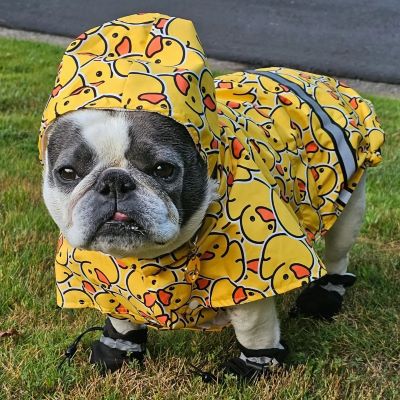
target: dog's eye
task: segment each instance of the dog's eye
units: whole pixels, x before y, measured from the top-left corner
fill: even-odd
[[[173,165],[169,163],[160,163],[156,164],[153,170],[153,174],[157,177],[161,178],[165,180],[166,180],[172,177],[174,173],[175,169],[174,165]]]
[[[60,169],[59,170],[58,172],[61,178],[66,181],[73,181],[79,179],[79,177],[74,169],[70,167],[64,167]]]

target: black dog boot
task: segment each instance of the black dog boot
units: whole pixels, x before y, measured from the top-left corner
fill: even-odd
[[[121,368],[124,363],[136,360],[142,365],[145,356],[147,336],[147,328],[136,330],[132,330],[125,334],[121,334],[117,332],[108,318],[107,319],[103,330],[103,334],[100,339],[92,344],[92,351],[90,359],[90,363],[99,365],[103,372],[113,372]]]
[[[320,279],[312,283],[307,287],[303,291],[299,296],[296,301],[295,307],[289,312],[292,317],[301,315],[303,316],[332,321],[333,317],[339,313],[342,307],[343,298],[346,288],[351,286],[355,283],[356,279],[355,275],[348,273],[341,275],[334,274],[330,275],[326,275]]]
[[[239,357],[232,358],[223,365],[226,374],[232,374],[236,376],[241,380],[246,381],[253,381],[268,373],[273,368],[282,365],[289,352],[287,345],[281,341],[278,348],[258,349],[256,350],[248,349],[238,343],[241,353]]]

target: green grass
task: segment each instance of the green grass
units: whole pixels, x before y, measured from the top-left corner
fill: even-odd
[[[383,166],[369,170],[367,217],[359,240],[351,254],[351,268],[359,277],[356,287],[347,295],[344,311],[332,325],[307,319],[289,320],[285,316],[297,292],[279,298],[283,335],[292,350],[287,369],[277,371],[256,384],[241,387],[231,378],[223,385],[206,385],[188,372],[188,361],[215,371],[222,361],[237,354],[233,332],[229,328],[221,333],[171,332],[151,332],[149,343],[150,357],[143,372],[130,365],[117,373],[104,378],[87,363],[91,338],[86,338],[71,365],[58,372],[57,365],[64,350],[75,336],[89,326],[102,323],[102,317],[95,311],[60,310],[56,308],[52,266],[57,230],[47,213],[41,199],[41,167],[37,160],[37,136],[41,113],[53,83],[62,49],[48,45],[0,39],[0,96],[0,331],[15,328],[20,335],[0,339],[0,399],[272,399],[400,399],[400,334],[399,314],[400,214],[400,101],[376,97],[372,98],[387,134]]]

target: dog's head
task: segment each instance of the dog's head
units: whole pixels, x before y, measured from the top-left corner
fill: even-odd
[[[191,238],[200,226],[208,206],[214,195],[214,186],[208,177],[206,164],[200,157],[186,128],[169,118],[156,113],[141,111],[79,110],[59,117],[48,130],[49,138],[45,161],[43,194],[47,208],[63,234],[74,247],[101,251],[117,257],[132,256],[151,258],[173,251]]]

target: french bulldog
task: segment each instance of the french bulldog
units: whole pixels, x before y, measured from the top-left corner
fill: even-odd
[[[63,234],[74,247],[106,253],[118,258],[132,255],[143,258],[154,258],[173,251],[193,238],[201,225],[210,204],[217,196],[217,184],[208,176],[206,163],[201,157],[185,127],[170,118],[148,111],[102,110],[84,109],[71,112],[61,116],[49,127],[49,139],[44,165],[43,197],[49,212]],[[365,211],[365,173],[346,207],[331,230],[325,236],[325,261],[328,274],[305,288],[297,300],[293,313],[330,319],[340,311],[346,288],[354,283],[355,276],[347,272],[349,252],[357,237]],[[224,312],[234,329],[241,353],[226,363],[226,370],[242,377],[250,378],[260,375],[272,366],[282,363],[287,353],[286,345],[282,343],[278,317],[273,296],[265,299],[225,308]],[[93,344],[91,361],[100,364],[113,371],[132,358],[143,360],[147,335],[145,325],[109,317],[106,322],[102,338]]]

